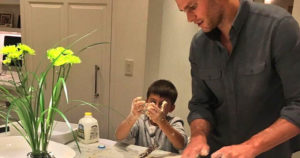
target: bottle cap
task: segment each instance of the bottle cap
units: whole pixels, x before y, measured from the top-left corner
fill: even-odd
[[[92,113],[90,112],[85,112],[85,116],[92,116]]]
[[[103,144],[99,144],[98,147],[100,149],[105,149],[105,145]]]

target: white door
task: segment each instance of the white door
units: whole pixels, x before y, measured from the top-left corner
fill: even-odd
[[[66,46],[75,40],[93,30],[97,29],[96,32],[76,44],[72,49],[75,52],[90,44],[98,42],[111,42],[111,0],[21,0],[22,35],[22,42],[31,45],[36,51],[36,56],[29,59],[31,69],[42,68],[44,62],[48,62],[46,58],[46,50],[62,39],[70,35],[77,35],[62,43]],[[108,109],[109,105],[110,57],[110,43],[103,45],[98,45],[88,49],[80,55],[82,62],[81,64],[74,65],[70,73],[67,83],[69,95],[69,99],[77,99],[103,105],[98,108],[99,112],[86,106],[75,108],[74,104],[65,105],[64,100],[59,109],[73,109],[66,114],[71,122],[77,123],[80,118],[84,116],[84,112],[91,111],[98,122],[100,126],[100,137],[104,138],[108,138],[109,120],[109,114]]]

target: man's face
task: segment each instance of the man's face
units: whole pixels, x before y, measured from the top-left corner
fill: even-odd
[[[223,10],[220,4],[220,0],[176,0],[177,5],[180,11],[184,11],[187,15],[187,18],[189,22],[193,22],[205,32],[209,32],[215,28],[219,25],[222,19],[222,14]]]

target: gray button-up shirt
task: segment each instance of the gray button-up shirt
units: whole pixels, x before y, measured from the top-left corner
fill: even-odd
[[[189,122],[199,118],[203,118],[209,121],[212,126],[211,134],[208,139],[212,152],[223,146],[242,143],[255,134],[266,128],[279,118],[284,118],[300,128],[300,35],[298,23],[295,20],[288,12],[276,6],[253,3],[245,0],[241,0],[241,5],[236,16],[232,27],[230,31],[230,37],[233,48],[231,56],[220,42],[220,31],[216,29],[208,33],[204,33],[200,30],[194,37],[191,45],[190,56],[192,83],[192,98],[189,103],[190,112],[188,118]],[[271,150],[260,155],[259,158],[286,158],[290,157],[292,151],[299,150],[300,147],[298,142],[294,140],[297,145],[287,142],[280,145]]]

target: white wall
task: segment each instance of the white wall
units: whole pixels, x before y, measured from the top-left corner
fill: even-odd
[[[165,0],[150,0],[149,3],[148,17],[147,36],[146,56],[145,71],[144,97],[145,95],[146,97],[146,92],[148,88],[151,83],[159,78],[158,73],[159,75],[160,63],[160,56],[161,38],[161,34],[163,9],[163,5]]]
[[[190,67],[188,59],[190,43],[193,36],[197,31],[199,29],[193,24],[189,24],[184,13],[179,11],[175,2],[176,1],[163,0],[163,3],[153,2],[157,0],[151,0],[149,4],[154,3],[157,5],[162,5],[163,12],[162,13],[162,17],[157,16],[156,14],[149,11],[149,18],[156,17],[156,21],[152,19],[158,26],[161,22],[161,28],[157,29],[157,26],[154,28],[160,31],[155,33],[160,39],[154,38],[154,40],[158,40],[162,43],[160,43],[159,55],[157,55],[157,52],[152,52],[150,48],[157,47],[157,45],[154,45],[152,40],[148,38],[147,43],[147,53],[145,79],[145,92],[147,87],[148,87],[150,83],[157,79],[168,79],[174,83],[178,91],[178,98],[176,102],[176,106],[175,110],[173,114],[182,118],[186,121],[186,118],[188,114],[188,107],[187,109],[188,102],[191,97],[191,88]],[[154,27],[148,27],[148,37],[149,33],[153,32]],[[189,133],[189,125],[185,121],[185,127],[187,132]],[[151,70],[155,72],[150,73],[149,67],[153,66],[155,64],[155,68]],[[153,4],[151,9],[159,8]],[[148,26],[152,26],[150,21]],[[155,76],[150,76],[149,74],[153,75]],[[161,34],[159,36],[157,34]]]
[[[147,17],[148,17],[148,1],[134,0],[113,0],[112,25],[112,38],[111,59],[111,63],[110,108],[111,106],[110,115],[110,128],[109,132],[110,134],[109,138],[114,138],[114,133],[115,129],[120,122],[130,111],[130,104],[132,99],[137,96],[141,96],[143,94],[144,80],[145,62]],[[133,76],[124,76],[125,64],[125,58],[133,59],[134,63]]]

